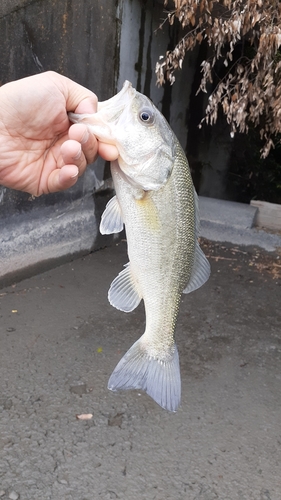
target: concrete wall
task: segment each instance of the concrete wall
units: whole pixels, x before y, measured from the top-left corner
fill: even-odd
[[[102,99],[110,98],[115,92],[116,58],[118,51],[118,42],[115,0],[39,0],[35,1],[17,0],[6,0],[0,4],[0,79],[2,84],[11,80],[48,70],[55,70],[73,79],[92,90]],[[100,161],[87,169],[86,173],[73,188],[63,193],[49,195],[34,199],[27,194],[0,187],[0,230],[1,234],[0,257],[0,277],[2,283],[19,276],[22,271],[32,272],[31,266],[45,262],[50,264],[50,259],[59,259],[90,250],[98,245],[98,218],[105,202],[94,199],[93,194],[103,177],[104,162]]]

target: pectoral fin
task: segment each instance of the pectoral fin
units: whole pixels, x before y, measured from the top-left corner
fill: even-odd
[[[195,257],[191,275],[190,279],[186,287],[183,291],[183,293],[189,293],[201,287],[208,279],[210,275],[210,265],[205,255],[201,249],[198,242],[196,242],[195,253]]]
[[[108,294],[108,299],[111,305],[122,311],[126,312],[130,312],[134,310],[139,304],[142,298],[138,289],[134,278],[132,275],[131,270],[130,263],[128,263],[125,268],[118,275],[113,281],[110,287]]]
[[[114,196],[107,204],[104,212],[103,213],[101,218],[100,229],[101,234],[109,234],[121,232],[123,229],[123,222],[120,205],[119,204],[116,196]]]

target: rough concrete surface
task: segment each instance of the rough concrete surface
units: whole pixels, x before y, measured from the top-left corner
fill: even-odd
[[[0,412],[0,499],[41,500],[93,500],[97,499],[152,500],[281,500],[281,377],[280,286],[281,260],[278,255],[231,245],[204,242],[203,247],[211,262],[212,273],[207,285],[182,299],[176,337],[180,356],[182,380],[182,405],[176,414],[167,413],[145,394],[135,391],[113,394],[107,388],[108,378],[122,355],[144,331],[144,312],[142,306],[128,315],[116,310],[107,303],[107,290],[111,281],[126,262],[126,243],[122,241],[110,247],[4,289],[0,290],[0,375],[1,379]],[[75,415],[94,414],[89,420],[78,420]]]

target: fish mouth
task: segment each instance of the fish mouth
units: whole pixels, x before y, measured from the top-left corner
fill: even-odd
[[[135,97],[137,92],[129,81],[127,79],[123,85],[122,89],[115,95],[107,100],[98,102],[97,112],[92,114],[77,114],[70,112],[68,114],[69,118],[72,123],[85,123],[93,134],[95,134],[98,139],[108,144],[116,144],[115,130],[121,116],[125,109],[125,108],[129,107]]]
[[[127,105],[131,103],[134,98],[136,94],[136,91],[128,80],[126,80],[123,85],[121,90],[115,95],[107,100],[98,102],[97,112],[100,117],[104,117],[107,121],[114,122],[120,115],[124,110]]]
[[[128,93],[127,92],[135,94],[135,90],[129,80],[125,80],[123,84],[122,89],[116,94],[105,101],[99,101],[98,104],[98,111],[105,108],[114,106],[121,100],[123,100],[124,94]]]

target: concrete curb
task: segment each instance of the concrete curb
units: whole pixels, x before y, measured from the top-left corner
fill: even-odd
[[[258,208],[250,205],[238,203],[230,201],[213,199],[199,196],[199,200],[201,224],[200,236],[212,241],[227,242],[240,245],[249,246],[256,246],[270,252],[274,252],[281,248],[281,234],[268,232],[268,230],[254,227]]]
[[[32,213],[32,218],[26,218],[23,213],[12,217],[7,221],[2,219],[0,227],[1,235],[0,258],[0,285],[2,286],[40,271],[45,268],[52,267],[58,262],[70,260],[74,256],[89,253],[94,246],[99,233],[94,200],[92,196],[87,196],[67,206],[58,208],[52,207],[48,210],[37,210]]]
[[[257,208],[253,206],[241,203],[199,196],[200,216],[201,222],[209,222],[213,224],[217,224],[244,230],[253,228],[257,212]]]

